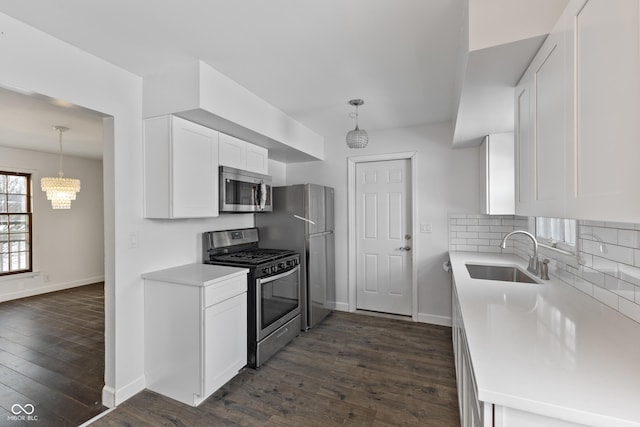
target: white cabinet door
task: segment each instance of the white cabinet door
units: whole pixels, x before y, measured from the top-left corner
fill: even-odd
[[[632,222],[640,222],[640,169],[637,164],[640,159],[640,75],[639,2],[619,0],[572,1],[570,13],[567,19],[567,38],[576,49],[570,58],[575,122],[575,131],[572,135],[566,150],[575,157],[567,164],[568,178],[567,198],[568,202],[567,216],[584,219]]]
[[[514,108],[515,114],[515,210],[516,214],[526,216],[535,215],[533,208],[533,197],[534,193],[533,180],[533,164],[534,154],[533,137],[532,114],[532,73],[525,74],[515,91],[515,104]]]
[[[144,217],[149,218],[193,218],[218,216],[218,132],[202,126],[174,116],[163,116],[144,120]]]
[[[492,215],[514,215],[514,133],[501,133],[486,136],[481,146],[481,161],[480,166],[481,176],[481,213]]]
[[[533,161],[534,169],[534,208],[537,215],[552,217],[562,217],[564,213],[565,188],[564,181],[565,122],[564,113],[565,92],[564,41],[561,32],[553,32],[548,37],[531,64],[535,92],[534,97],[534,157]]]
[[[220,165],[228,166],[238,169],[264,174],[268,174],[268,150],[264,148],[226,134],[220,133],[219,158]]]
[[[247,363],[247,297],[245,292],[234,297],[209,307],[205,310],[204,325],[204,382],[205,396],[210,395],[236,375]]]
[[[220,165],[232,167],[238,169],[245,169],[246,165],[246,142],[237,138],[221,133],[220,132],[219,145],[219,161]]]
[[[172,206],[172,218],[218,217],[219,202],[218,197],[218,132],[173,116],[172,129]]]
[[[492,412],[493,405],[479,401],[477,395],[477,387],[471,359],[466,339],[463,322],[455,286],[455,279],[453,279],[452,302],[452,332],[454,356],[454,362],[456,375],[459,409],[461,427],[480,427],[493,425]]]
[[[246,169],[250,171],[259,173],[264,174],[268,174],[268,151],[266,148],[262,147],[252,144],[247,143],[246,150]]]

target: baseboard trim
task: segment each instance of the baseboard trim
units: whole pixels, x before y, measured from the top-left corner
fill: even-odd
[[[337,302],[333,302],[333,308],[338,311],[350,312],[349,311],[349,307],[348,303]]]
[[[22,298],[45,294],[47,293],[64,290],[104,281],[104,277],[103,275],[70,282],[62,283],[46,286],[42,286],[35,288],[21,290],[1,295],[0,296],[0,302],[4,302]]]
[[[105,385],[102,390],[102,404],[109,408],[115,407],[141,391],[145,389],[145,379],[143,375],[123,387],[117,390],[112,387]]]
[[[141,376],[124,386],[115,391],[114,400],[115,406],[119,405],[141,391],[145,389],[146,384],[144,376]]]
[[[105,385],[102,390],[102,404],[105,406],[109,408],[113,408],[116,406],[115,403],[115,392],[114,388],[109,386]]]
[[[436,325],[452,327],[452,321],[451,317],[446,316],[434,315],[422,313],[418,313],[418,317],[417,321],[420,323],[427,323]]]

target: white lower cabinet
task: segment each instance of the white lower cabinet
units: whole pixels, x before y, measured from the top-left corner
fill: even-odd
[[[478,400],[477,393],[477,387],[463,324],[458,300],[454,284],[452,303],[453,323],[452,333],[459,408],[461,425],[463,427],[492,427],[492,405],[488,405]]]
[[[247,363],[247,284],[246,273],[227,279],[216,280],[213,284],[199,286],[160,280],[152,277],[145,277],[145,364],[146,388],[192,406],[198,405],[237,374]]]

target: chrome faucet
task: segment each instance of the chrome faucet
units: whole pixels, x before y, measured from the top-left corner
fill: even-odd
[[[506,249],[506,242],[508,238],[515,234],[524,234],[532,240],[533,244],[533,255],[529,257],[529,261],[527,270],[534,274],[534,275],[538,275],[540,269],[538,259],[538,243],[534,235],[526,231],[522,230],[515,230],[509,233],[504,237],[500,246],[502,249]]]

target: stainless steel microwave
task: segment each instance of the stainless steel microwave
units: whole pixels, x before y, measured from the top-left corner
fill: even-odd
[[[270,176],[224,166],[221,166],[219,180],[219,209],[221,213],[238,212],[272,212],[272,189]]]

